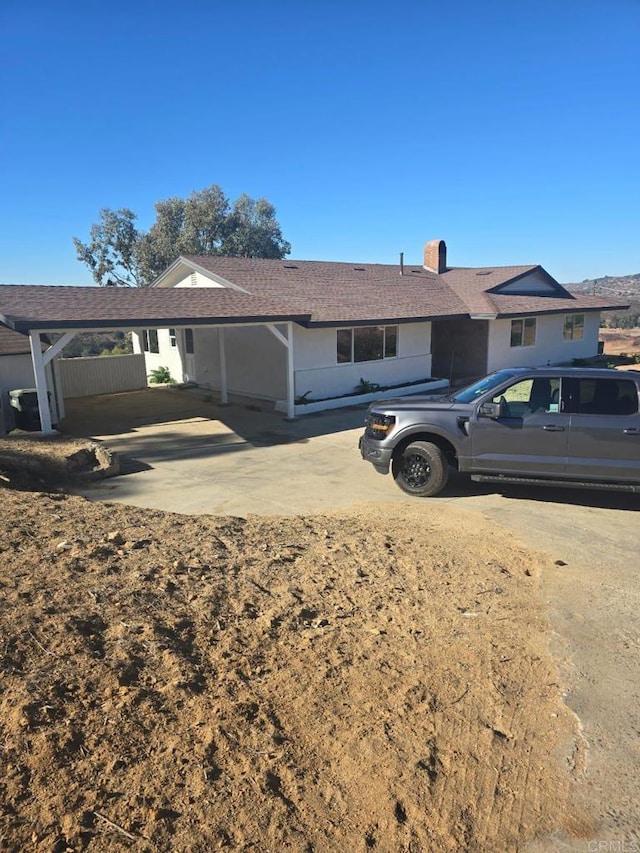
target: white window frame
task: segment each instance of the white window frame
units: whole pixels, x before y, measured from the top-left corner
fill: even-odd
[[[510,330],[510,348],[529,347],[536,345],[537,329],[537,317],[523,317],[512,319]],[[520,333],[520,338],[519,342],[514,343],[514,324],[521,323],[522,325]],[[533,328],[533,340],[529,343],[525,343],[527,324],[529,328]]]
[[[336,330],[336,362],[338,366],[343,365],[375,363],[398,358],[399,328],[397,324],[373,324],[369,326],[341,327]],[[382,357],[378,359],[372,359],[365,361],[355,361],[355,338],[358,330],[373,329],[382,329],[383,334],[382,347]],[[338,336],[340,332],[350,332],[350,360],[338,361]],[[387,329],[395,329],[395,355],[386,355],[387,343]]]
[[[143,351],[148,353],[159,354],[158,329],[142,329],[143,347]],[[152,348],[151,336],[154,334],[155,349]]]
[[[175,328],[169,328],[169,340],[171,348],[177,348],[177,333]]]
[[[583,313],[565,315],[563,329],[563,341],[568,342],[579,341],[583,340],[584,336],[585,314]],[[580,318],[580,323],[579,325],[575,322]]]

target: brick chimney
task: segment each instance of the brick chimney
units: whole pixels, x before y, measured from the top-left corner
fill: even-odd
[[[445,272],[447,268],[446,245],[445,240],[433,240],[426,243],[424,247],[424,268],[432,272],[440,274]]]

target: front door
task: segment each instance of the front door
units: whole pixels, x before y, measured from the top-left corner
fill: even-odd
[[[431,375],[436,377],[447,378],[450,382],[482,376],[487,372],[487,361],[489,326],[488,321],[459,318],[454,320],[441,319],[432,322],[431,339],[431,350],[432,354]]]
[[[570,415],[560,411],[559,395],[560,391],[560,381],[558,377],[520,380],[502,391],[498,395],[481,399],[470,424],[472,472],[501,473],[515,475],[552,477],[564,473],[566,468],[570,420]],[[479,409],[483,402],[500,403],[501,413],[497,419],[478,415]]]

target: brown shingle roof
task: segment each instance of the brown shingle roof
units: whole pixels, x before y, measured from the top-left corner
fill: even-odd
[[[613,308],[628,308],[630,304],[596,296],[586,295],[572,295],[567,290],[557,295],[538,296],[534,295],[500,294],[491,294],[490,299],[495,307],[495,313],[501,317],[511,317],[526,314],[569,313],[609,310]]]
[[[30,340],[26,335],[15,332],[0,323],[0,356],[13,355],[30,354]]]
[[[251,293],[280,298],[290,305],[311,313],[311,325],[422,319],[475,315],[507,316],[520,314],[599,310],[620,306],[621,302],[574,296],[556,282],[538,265],[474,268],[451,268],[439,275],[416,265],[405,265],[402,277],[398,265],[186,256],[186,260],[227,280]],[[535,271],[540,271],[556,289],[556,294],[542,295],[495,294],[495,289]]]
[[[136,288],[0,285],[0,320],[18,331],[26,331],[30,328],[47,329],[141,327],[150,326],[159,327],[208,325],[220,322],[281,322],[289,319],[304,322],[309,316],[293,310],[282,301],[223,289],[193,289],[183,288],[172,290]]]
[[[626,303],[589,296],[571,295],[537,265],[484,268],[451,268],[439,275],[416,265],[405,265],[402,276],[398,265],[186,256],[169,268],[152,289],[0,285],[0,319],[16,330],[160,327],[210,325],[224,323],[296,321],[302,325],[336,326],[391,322],[406,322],[459,316],[495,316],[592,311],[621,307]],[[167,278],[183,261],[188,269],[199,268],[223,279],[242,289],[162,286],[179,280]],[[534,272],[547,278],[555,291],[546,295],[536,294],[499,293],[501,286]]]

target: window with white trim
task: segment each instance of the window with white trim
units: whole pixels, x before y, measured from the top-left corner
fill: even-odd
[[[177,340],[176,329],[174,328],[170,328],[169,331],[169,336],[170,346],[173,348],[177,347]]]
[[[511,323],[511,328],[510,347],[521,347],[534,346],[536,339],[536,318],[529,317],[521,319],[514,319]]]
[[[566,315],[564,320],[563,337],[564,341],[569,341],[582,340],[584,332],[584,314],[574,314],[572,315]]]
[[[397,357],[398,326],[393,324],[388,326],[374,326],[343,328],[337,330],[336,349],[337,363],[357,363],[374,361]]]
[[[143,330],[142,334],[143,338],[143,348],[144,352],[155,353],[159,353],[158,332],[154,329],[147,330]]]

